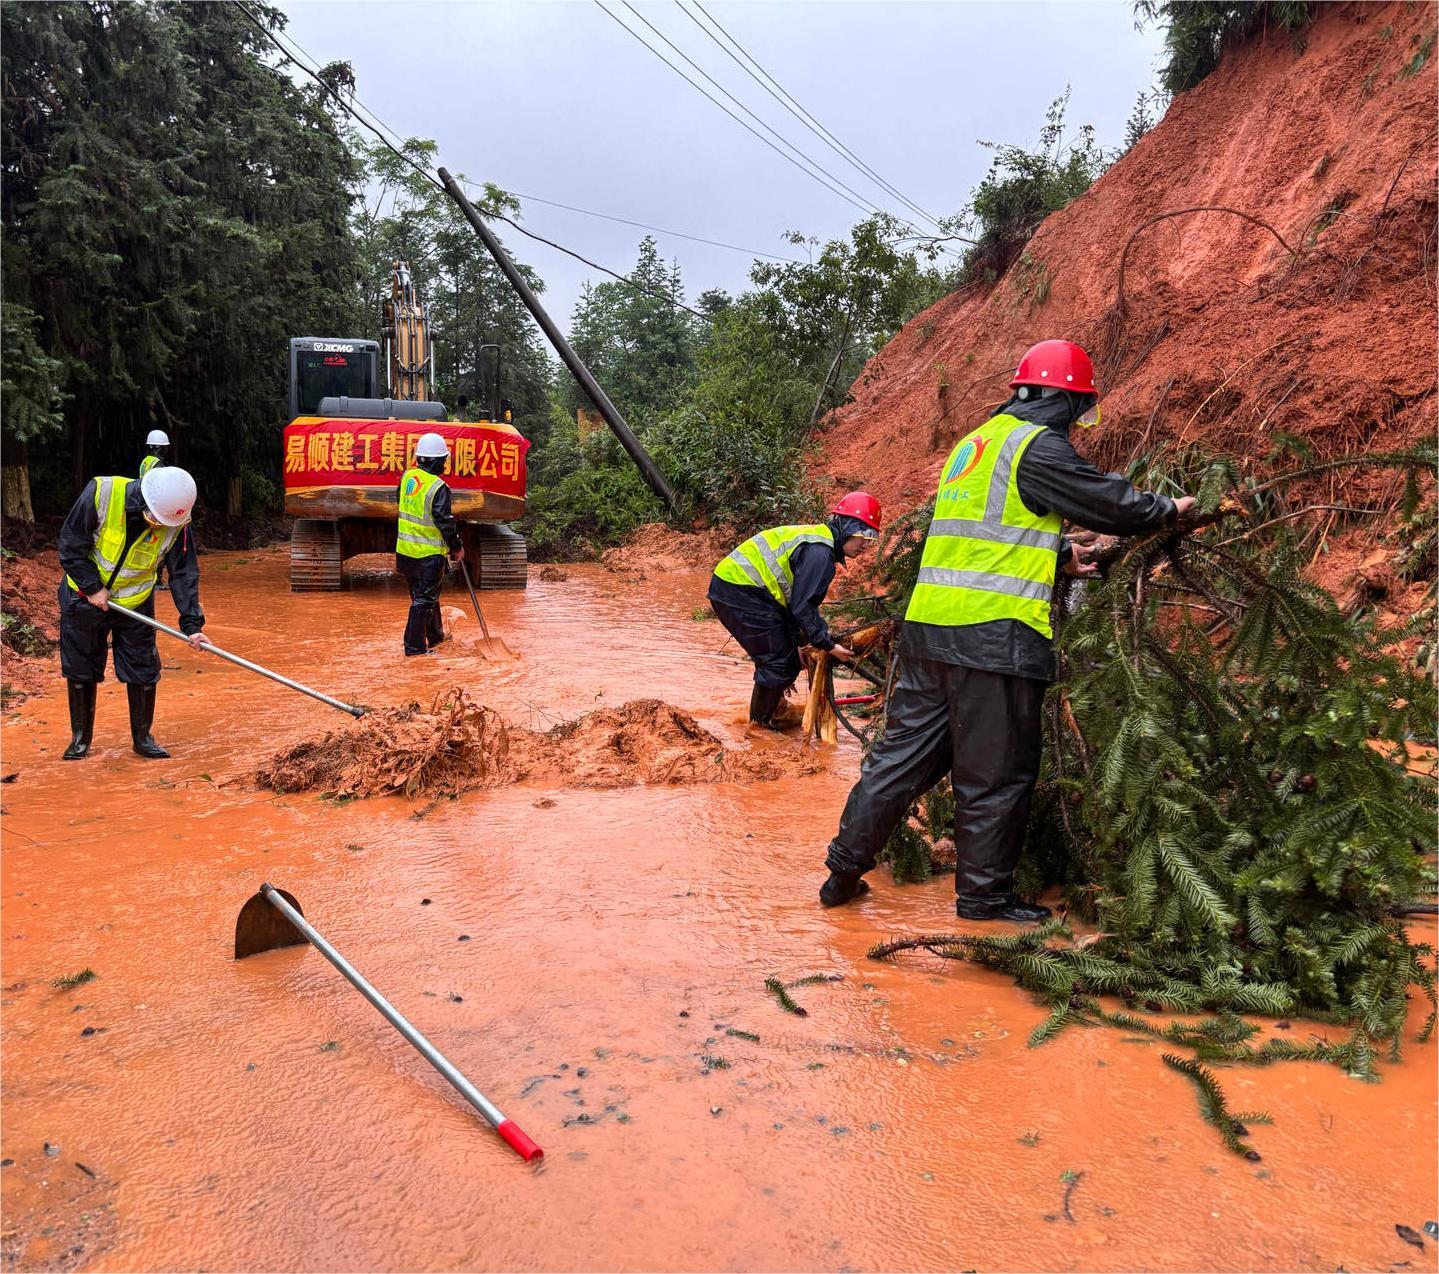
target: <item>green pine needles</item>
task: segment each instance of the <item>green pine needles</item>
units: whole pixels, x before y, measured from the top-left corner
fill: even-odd
[[[1276,482],[1249,489],[1246,514],[1215,515],[1225,481],[1201,485],[1208,526],[1120,543],[1106,552],[1107,578],[1062,589],[1056,608],[1060,677],[1047,702],[1045,761],[1032,815],[1021,888],[1062,887],[1071,913],[1099,931],[1077,942],[1063,923],[1004,938],[942,936],[884,944],[870,953],[880,958],[912,946],[1006,971],[1038,996],[1051,1010],[1030,1041],[1037,1046],[1072,1024],[1106,1024],[1183,1045],[1195,1058],[1180,1068],[1200,1087],[1202,1108],[1232,1148],[1245,1152],[1223,1122],[1222,1094],[1199,1062],[1266,1065],[1279,1060],[1322,1060],[1369,1080],[1380,1052],[1397,1059],[1411,990],[1429,1001],[1417,1039],[1427,1041],[1437,1027],[1434,950],[1409,939],[1397,908],[1435,893],[1435,790],[1410,753],[1433,744],[1436,686],[1400,648],[1434,632],[1433,606],[1403,624],[1347,613],[1302,573],[1307,561],[1289,522],[1273,519]],[[1242,1014],[1301,1017],[1347,1029],[1347,1041],[1299,1047],[1274,1039],[1256,1049]],[[889,576],[903,595],[922,541],[922,518],[895,530]],[[1431,484],[1436,458],[1428,449],[1388,459]],[[1218,1015],[1169,1027],[1153,1024],[1135,1011]],[[1103,1009],[1097,996],[1119,997],[1122,1011]],[[934,833],[922,816],[909,836]]]

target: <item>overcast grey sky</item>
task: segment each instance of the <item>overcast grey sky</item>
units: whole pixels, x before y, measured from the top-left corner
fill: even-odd
[[[360,100],[399,134],[434,138],[447,167],[513,191],[764,252],[795,254],[780,236],[792,229],[823,239],[842,236],[864,213],[781,158],[681,79],[590,0],[530,0],[508,3],[280,0],[291,19],[288,33],[319,62],[345,58],[355,66]],[[1050,100],[1071,84],[1070,124],[1094,123],[1104,146],[1118,145],[1137,94],[1152,84],[1161,41],[1156,31],[1136,32],[1130,3],[1008,3],[931,0],[746,2],[699,0],[722,28],[844,145],[913,202],[939,217],[960,209],[989,166],[979,139],[1033,143]],[[866,199],[897,213],[914,215],[806,129],[739,67],[673,0],[635,1],[636,11],[786,138]],[[632,266],[642,229],[528,202],[522,220],[533,229],[621,272]],[[545,304],[566,329],[583,282],[605,277],[501,225],[506,244],[546,280]],[[690,300],[709,287],[744,288],[751,256],[659,234],[663,255],[680,263]],[[698,81],[705,82],[618,0],[605,4]]]

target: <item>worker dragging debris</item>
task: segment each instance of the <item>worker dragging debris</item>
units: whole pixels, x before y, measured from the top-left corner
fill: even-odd
[[[411,603],[404,635],[405,656],[425,655],[445,639],[438,603],[446,566],[446,552],[459,562],[463,554],[462,543],[452,511],[450,488],[441,476],[449,458],[449,445],[441,435],[431,432],[419,437],[413,466],[405,471],[400,482],[396,551],[396,569],[409,580]]]
[[[1026,352],[1010,384],[1015,394],[986,423],[961,440],[944,464],[918,576],[900,638],[898,682],[889,702],[884,735],[865,759],[825,859],[831,873],[819,892],[824,906],[840,905],[869,889],[862,878],[919,796],[950,772],[955,802],[956,913],[965,919],[1034,922],[1049,916],[1049,909],[1021,900],[1012,889],[1041,758],[1041,706],[1055,670],[1049,607],[1058,568],[1079,576],[1097,569],[1060,535],[1062,519],[1103,534],[1137,534],[1167,526],[1195,502],[1138,491],[1119,474],[1103,474],[1079,456],[1067,437],[1071,426],[1089,427],[1100,418],[1091,362],[1082,347],[1048,339]]]
[[[827,594],[838,564],[865,553],[879,536],[881,504],[866,492],[853,492],[835,504],[830,519],[823,524],[786,526],[759,532],[722,559],[712,577],[707,597],[716,615],[756,665],[748,719],[768,729],[781,730],[799,723],[798,714],[784,711],[786,695],[800,672],[799,645],[806,643],[841,659],[853,659],[853,652],[836,643],[818,609]]]
[[[165,431],[154,429],[148,432],[146,440],[146,454],[139,467],[138,477],[142,478],[154,467],[168,465],[170,440]]]
[[[72,739],[62,758],[77,761],[87,755],[92,741],[98,683],[103,680],[108,639],[118,680],[126,685],[134,752],[151,760],[170,756],[151,736],[161,666],[154,630],[115,612],[121,608],[153,617],[153,594],[159,569],[166,565],[182,631],[197,649],[204,643],[197,554],[188,526],[196,496],[195,480],[183,469],[159,465],[140,478],[99,477],[87,484],[59,532],[58,551],[65,577],[59,587],[61,669],[67,683]]]

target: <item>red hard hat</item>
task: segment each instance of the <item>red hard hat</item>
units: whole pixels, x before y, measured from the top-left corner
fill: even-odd
[[[1029,349],[1021,359],[1013,379],[1010,383],[1011,388],[1023,385],[1052,387],[1085,393],[1098,393],[1093,381],[1093,367],[1090,358],[1083,348],[1069,341],[1052,339],[1040,342]]]
[[[831,510],[833,514],[846,515],[858,519],[876,531],[880,530],[882,519],[882,509],[879,501],[868,493],[860,491],[847,494],[841,498]]]

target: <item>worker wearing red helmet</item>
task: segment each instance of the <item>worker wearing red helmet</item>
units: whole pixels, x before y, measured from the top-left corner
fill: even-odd
[[[888,705],[885,734],[867,756],[825,860],[831,873],[819,892],[823,905],[837,906],[867,891],[863,877],[917,797],[949,773],[955,794],[956,914],[970,920],[1040,921],[1050,912],[1017,896],[1012,885],[1041,759],[1041,704],[1055,673],[1049,605],[1058,569],[1080,576],[1096,570],[1060,535],[1063,521],[1104,534],[1135,535],[1167,526],[1195,501],[1139,491],[1120,475],[1102,473],[1075,452],[1068,431],[1097,423],[1099,412],[1091,362],[1082,347],[1050,339],[1034,346],[1023,357],[1011,382],[1012,396],[990,419],[958,442],[941,470],[935,510],[902,632],[897,685]]]
[[[838,501],[826,523],[784,526],[762,531],[738,546],[716,566],[707,596],[715,614],[755,663],[754,683],[749,710],[750,721],[776,731],[796,723],[782,711],[785,697],[800,672],[799,646],[807,644],[846,660],[854,654],[835,641],[818,609],[833,580],[837,564],[866,552],[879,535],[882,513],[878,500],[864,492],[852,492]]]

